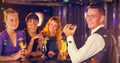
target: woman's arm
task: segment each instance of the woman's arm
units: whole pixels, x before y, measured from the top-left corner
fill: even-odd
[[[33,37],[30,41],[30,42],[26,51],[26,55],[29,56],[32,51],[33,45],[35,38]]]
[[[42,46],[42,40],[39,39],[38,41],[37,50],[36,51],[31,53],[31,55],[35,57],[36,56],[42,56],[41,48]]]
[[[37,50],[37,51],[31,53],[31,55],[35,57],[36,56],[42,56],[42,52]]]
[[[31,54],[33,46],[34,46],[33,43],[34,45],[34,40],[38,38],[39,38],[38,42],[41,38],[41,35],[39,34],[37,35],[31,39],[29,44],[28,47],[27,52],[27,56],[29,56]],[[32,54],[34,54],[33,52]]]
[[[6,61],[13,60],[17,60],[21,58],[25,58],[24,54],[25,54],[24,50],[20,50],[19,52],[12,54],[8,56],[4,56],[0,55],[0,61]]]

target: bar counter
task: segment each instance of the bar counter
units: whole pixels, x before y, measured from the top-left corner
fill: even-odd
[[[70,59],[64,60],[65,61],[59,60],[42,60],[41,58],[37,57],[34,58],[22,60],[18,60],[10,61],[0,61],[0,63],[72,63]]]

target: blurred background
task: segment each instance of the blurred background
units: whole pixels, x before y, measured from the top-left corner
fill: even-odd
[[[85,19],[85,15],[87,11],[86,7],[87,7],[88,4],[92,2],[96,2],[100,3],[104,5],[106,10],[105,27],[111,32],[112,32],[117,40],[117,46],[119,46],[120,48],[120,1],[118,0],[1,0],[0,3],[0,32],[5,29],[5,27],[3,21],[3,10],[5,10],[5,9],[10,7],[14,9],[19,12],[19,16],[20,22],[18,29],[21,30],[25,28],[26,27],[25,20],[26,15],[30,12],[38,12],[42,13],[42,14],[44,17],[40,19],[43,19],[43,21],[41,25],[39,27],[40,30],[44,27],[46,23],[51,16],[59,16],[61,20],[62,26],[63,26],[68,23],[76,24],[78,26],[75,36],[74,34],[76,42],[78,48],[80,48],[84,43],[86,39],[87,35],[89,35],[89,30],[86,23]]]

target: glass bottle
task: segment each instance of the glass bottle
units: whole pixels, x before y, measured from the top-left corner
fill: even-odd
[[[43,54],[46,54],[47,51],[46,44],[42,43],[42,49],[41,50]]]
[[[47,51],[47,47],[46,46],[48,38],[46,37],[44,37],[43,40],[42,45],[42,49],[41,50],[44,55],[45,55]]]

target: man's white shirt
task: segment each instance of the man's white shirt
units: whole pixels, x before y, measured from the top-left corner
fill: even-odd
[[[70,56],[72,63],[80,63],[89,58],[93,56],[97,53],[101,51],[105,46],[105,42],[102,36],[97,33],[95,33],[96,31],[102,27],[104,27],[104,25],[101,25],[97,27],[91,31],[91,35],[87,38],[87,40],[84,45],[80,48],[78,49],[76,46],[73,36],[69,36],[67,37],[68,47],[68,52]]]

